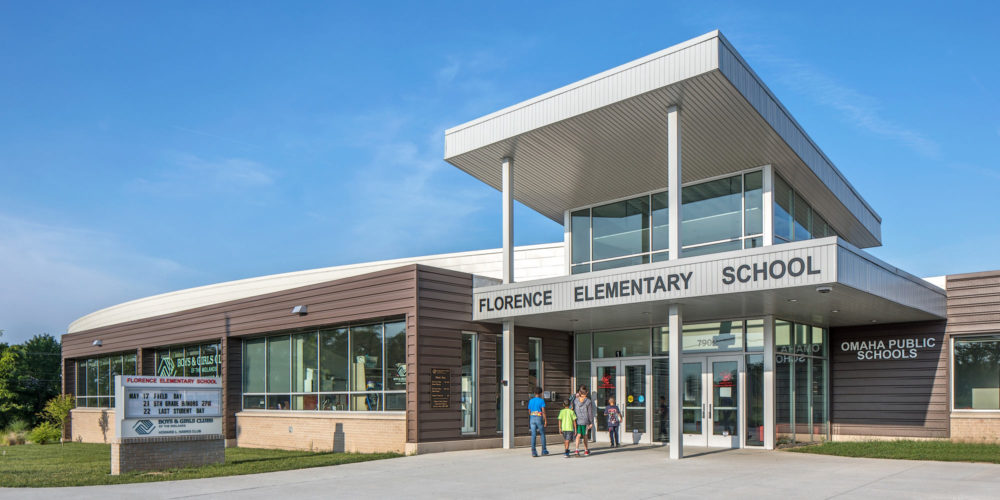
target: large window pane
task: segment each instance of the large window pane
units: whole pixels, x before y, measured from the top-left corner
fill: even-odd
[[[995,410],[1000,409],[1000,336],[990,336],[959,339],[954,340],[954,409]]]
[[[220,372],[221,357],[219,352],[221,347],[219,344],[206,344],[201,346],[199,362],[200,376],[205,377],[218,377]]]
[[[139,375],[136,371],[137,368],[136,361],[137,358],[135,353],[133,353],[124,355],[123,360],[123,374],[128,375]]]
[[[292,371],[292,392],[317,392],[318,384],[317,337],[316,332],[309,332],[293,335],[291,339]],[[312,408],[292,408],[295,409],[315,409],[316,401],[312,400]]]
[[[321,391],[347,391],[349,379],[349,365],[348,328],[337,328],[319,331],[320,348]]]
[[[590,261],[590,209],[585,209],[571,213],[571,220],[572,244],[572,263],[576,264]]]
[[[359,326],[350,328],[351,356],[350,360],[351,370],[351,391],[374,391],[381,390],[383,385],[382,379],[383,375],[382,364],[382,324]],[[371,409],[373,405],[366,403],[358,406]]]
[[[793,194],[789,185],[782,180],[779,176],[774,175],[774,202],[773,211],[774,235],[787,241],[792,241],[792,202]]]
[[[746,401],[747,405],[746,414],[746,446],[764,446],[764,421],[763,417],[764,399],[763,369],[764,359],[762,355],[746,355],[747,391]]]
[[[260,393],[265,392],[265,376],[266,372],[265,351],[265,338],[246,340],[244,344],[243,375],[243,391],[247,393]],[[260,405],[263,406],[262,400]]]
[[[654,358],[652,361],[652,380],[653,400],[655,403],[653,417],[653,441],[669,442],[669,408],[668,404],[669,398],[669,388],[668,384],[669,378],[669,360],[666,358]]]
[[[87,363],[84,359],[76,362],[77,371],[76,384],[76,396],[87,396]]]
[[[124,374],[123,367],[123,357],[120,355],[111,356],[110,363],[110,382],[111,386],[110,393],[113,396],[115,391],[114,387],[115,381],[115,376],[122,375]]]
[[[502,335],[495,335],[495,373],[496,399],[495,403],[496,413],[496,431],[499,433],[503,431],[502,405],[503,393],[503,369],[502,346]]]
[[[793,212],[794,220],[794,241],[811,239],[812,224],[811,226],[811,208],[797,192],[794,198]]]
[[[648,327],[640,329],[635,329],[612,331],[594,332],[594,343],[593,358],[606,358],[636,356],[648,356],[650,352],[650,336]]]
[[[763,351],[764,347],[764,320],[758,319],[746,321],[746,351]]]
[[[649,200],[647,196],[627,200],[592,208],[593,260],[599,260],[645,252],[649,252]]]
[[[750,235],[763,233],[762,185],[762,172],[758,171],[745,174],[744,197],[744,235]]]
[[[780,320],[775,320],[775,351],[781,353],[791,353],[794,347],[793,347],[792,324],[786,321]]]
[[[183,376],[187,375],[185,368],[186,361],[185,359],[184,348],[180,347],[181,348],[172,348],[170,351],[170,363],[167,365],[173,367],[173,371],[166,375]]]
[[[669,354],[669,328],[664,326],[665,327],[652,328],[652,355],[655,356],[665,355]]]
[[[682,257],[689,257],[701,255],[705,255],[741,249],[743,245],[740,239],[731,241],[708,245],[706,245],[690,248],[684,248],[682,252]]]
[[[578,333],[574,335],[576,343],[576,360],[587,360],[591,359],[591,333]]]
[[[98,387],[98,361],[95,357],[91,359],[87,360],[87,392],[88,396],[99,396]]]
[[[290,392],[290,340],[288,336],[279,336],[267,338],[267,393],[285,393]],[[272,399],[268,397],[268,407],[272,408]],[[284,401],[285,405],[282,409],[287,409],[288,398],[286,397]],[[276,403],[280,400],[274,400]]]
[[[737,176],[706,182],[691,186],[684,187],[682,191],[682,218],[681,237],[683,246],[742,237],[742,176]]]
[[[477,428],[477,394],[476,390],[477,380],[477,348],[476,335],[471,333],[462,333],[461,358],[461,408],[462,420],[461,433],[475,433]]]
[[[651,197],[652,239],[652,251],[669,249],[669,201],[667,192],[653,194]]]
[[[536,387],[543,387],[542,358],[542,341],[538,338],[528,338],[528,383],[530,391],[534,391]]]
[[[404,320],[400,322],[388,323],[385,324],[386,379],[386,390],[406,390],[406,385],[407,368],[406,359],[406,324]]]
[[[107,357],[99,358],[98,375],[98,394],[102,396],[108,396],[112,393],[109,380],[110,374],[110,359]],[[102,404],[102,406],[108,406],[103,404]]]
[[[739,350],[743,350],[743,321],[724,321],[722,322],[696,323],[684,324],[683,329],[682,343],[684,352],[709,352]]]

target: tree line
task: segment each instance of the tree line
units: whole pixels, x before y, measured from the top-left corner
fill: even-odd
[[[43,411],[47,402],[61,393],[61,344],[56,338],[48,334],[40,334],[20,344],[10,345],[0,341],[0,429],[5,429],[14,422],[23,422],[32,428],[44,420]]]

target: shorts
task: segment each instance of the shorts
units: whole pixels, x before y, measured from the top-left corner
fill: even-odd
[[[562,431],[563,438],[567,441],[571,441],[575,439],[575,432],[573,431]]]
[[[576,433],[582,435],[586,435],[587,433],[587,425],[577,425],[577,428]]]

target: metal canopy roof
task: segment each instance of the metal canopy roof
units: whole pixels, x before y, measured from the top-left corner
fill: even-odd
[[[683,183],[691,182],[769,164],[811,203],[814,208],[847,240],[862,248],[881,245],[880,219],[788,113],[718,30],[445,131],[445,160],[495,188],[501,189],[501,157],[514,157],[514,198],[561,224],[564,210],[667,187],[666,108],[679,106]]]

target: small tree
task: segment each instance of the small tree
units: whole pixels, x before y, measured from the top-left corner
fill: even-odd
[[[71,411],[75,406],[75,400],[73,396],[69,394],[61,394],[51,399],[46,403],[42,412],[43,417],[59,427],[60,433],[60,441],[62,444],[65,430],[65,424],[69,417]]]

